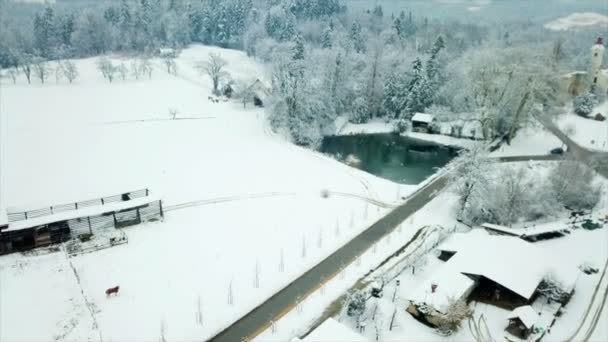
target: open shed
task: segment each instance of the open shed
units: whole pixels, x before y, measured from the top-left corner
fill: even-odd
[[[415,132],[427,133],[431,133],[432,129],[431,125],[435,119],[434,115],[425,113],[415,113],[412,119],[412,130]]]
[[[521,306],[513,310],[508,317],[509,323],[505,330],[517,337],[523,339],[527,339],[534,329],[534,327],[538,320],[539,315],[531,306],[527,305],[525,306]]]

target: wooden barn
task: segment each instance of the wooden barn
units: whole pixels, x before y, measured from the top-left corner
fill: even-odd
[[[116,229],[138,224],[148,221],[161,219],[164,215],[161,200],[149,195],[149,190],[145,189],[91,200],[27,210],[13,210],[8,212],[7,217],[8,224],[0,231],[0,254],[26,250],[66,241],[84,235],[93,235],[101,230]]]

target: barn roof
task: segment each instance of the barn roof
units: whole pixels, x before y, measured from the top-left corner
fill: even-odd
[[[123,210],[145,205],[159,200],[160,198],[153,196],[147,196],[126,201],[115,202],[66,211],[25,220],[10,222],[8,227],[5,231],[13,231],[35,227],[56,222],[64,221],[77,218],[100,215],[104,213]]]
[[[561,224],[552,223],[539,225],[531,227],[523,228],[513,228],[487,223],[483,223],[482,227],[490,230],[500,232],[508,235],[520,237],[530,237],[550,233],[555,233],[567,231],[568,229],[565,225]]]
[[[414,113],[416,114],[412,117],[412,121],[419,122],[427,123],[431,123],[434,119],[434,115],[430,114],[422,113]]]
[[[505,287],[524,298],[529,299],[545,276],[552,274],[567,287],[572,288],[577,272],[575,265],[558,265],[552,262],[553,258],[540,247],[516,237],[491,235],[479,228],[465,234],[455,234],[439,246],[439,250],[446,250],[456,252],[454,256],[447,261],[446,265],[455,272],[472,275],[483,276]]]
[[[317,342],[321,341],[326,342],[342,342],[346,341],[353,342],[367,342],[368,340],[359,334],[332,318],[329,318],[325,321],[303,339],[294,339],[294,341]]]
[[[537,312],[529,305],[525,305],[527,306],[522,306],[514,309],[508,317],[510,319],[518,318],[528,329],[533,327],[537,323],[539,316]]]

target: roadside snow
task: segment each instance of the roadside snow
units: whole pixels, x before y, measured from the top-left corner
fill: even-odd
[[[518,156],[539,155],[548,155],[552,149],[563,146],[562,142],[550,132],[540,127],[526,127],[526,128],[519,130],[510,144],[502,144],[500,148],[490,154],[490,155],[494,157]]]

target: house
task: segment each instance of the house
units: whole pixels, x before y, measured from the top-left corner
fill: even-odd
[[[156,197],[150,196],[147,188],[117,195],[67,204],[55,205],[27,210],[17,209],[9,209],[7,216],[8,225],[0,231],[0,254],[28,250],[33,248],[47,246],[51,244],[64,242],[73,238],[85,235],[89,236],[103,230],[116,229],[138,224],[147,221],[156,220],[163,217],[162,201]]]
[[[447,312],[451,300],[463,300],[487,303],[509,310],[532,303],[538,296],[537,290],[545,278],[550,274],[558,279],[569,290],[573,290],[578,271],[575,265],[565,265],[554,263],[552,258],[536,245],[514,236],[492,235],[481,229],[476,229],[464,234],[455,234],[439,246],[438,250],[451,255],[440,269],[425,280],[413,291],[404,298],[410,301],[407,311],[420,321],[435,326]]]
[[[577,71],[566,74],[561,77],[563,89],[573,96],[578,95],[586,91],[588,86],[594,87],[596,91],[602,94],[608,94],[608,69],[603,69],[604,42],[602,37],[598,37],[595,43],[591,48],[591,58],[589,71]]]
[[[332,318],[329,318],[307,335],[301,338],[297,338],[292,339],[292,342],[334,342],[368,342],[368,340],[361,335],[354,331]]]
[[[433,133],[433,129],[432,125],[435,121],[435,117],[431,114],[421,113],[416,113],[412,118],[412,129],[414,132],[429,133]]]
[[[530,306],[526,305],[517,308],[512,311],[508,317],[509,323],[505,330],[517,337],[521,339],[527,339],[534,329],[534,327],[538,320],[539,316],[537,312]]]

